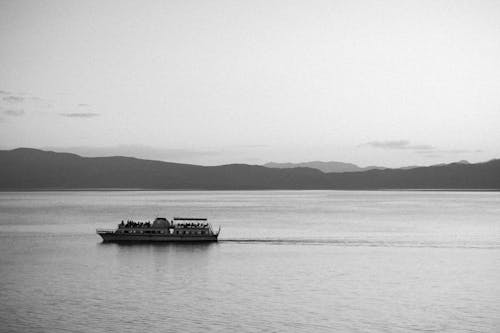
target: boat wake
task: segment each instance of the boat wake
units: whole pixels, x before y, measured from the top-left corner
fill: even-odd
[[[446,242],[424,241],[391,241],[369,240],[337,239],[278,239],[240,238],[236,238],[232,239],[219,239],[220,243],[258,244],[279,245],[308,245],[329,246],[352,247],[382,247],[421,248],[452,248],[475,249],[500,249],[500,243],[496,242]]]

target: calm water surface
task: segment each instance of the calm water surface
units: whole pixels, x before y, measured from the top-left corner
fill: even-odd
[[[0,193],[0,332],[203,332],[500,332],[500,194],[473,192],[378,192],[297,191],[201,192],[44,192]],[[222,225],[221,240],[218,244],[192,245],[181,244],[131,245],[103,244],[95,232],[96,227],[113,227],[123,219],[153,220],[155,216],[207,216],[215,226]]]

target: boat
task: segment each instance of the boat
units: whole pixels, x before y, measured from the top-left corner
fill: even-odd
[[[97,229],[96,233],[101,236],[104,242],[217,242],[220,231],[220,225],[217,231],[214,231],[206,218],[175,217],[170,221],[162,217],[158,217],[152,222],[138,222],[130,220],[126,222],[122,221],[116,229]]]

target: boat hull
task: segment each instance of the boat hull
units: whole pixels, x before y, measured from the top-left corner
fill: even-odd
[[[98,233],[102,238],[104,242],[217,242],[218,235],[206,235],[202,236],[184,235],[161,235],[133,234],[128,234],[106,233]]]

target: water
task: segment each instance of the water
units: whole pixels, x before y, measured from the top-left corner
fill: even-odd
[[[228,332],[500,332],[500,194],[492,192],[358,192],[324,191],[174,192],[46,192],[0,193],[0,331],[11,332],[198,332],[203,331]],[[94,229],[100,227],[112,227],[123,219],[152,219],[156,216],[203,216],[222,228],[219,244],[182,244],[130,245],[102,244]]]

